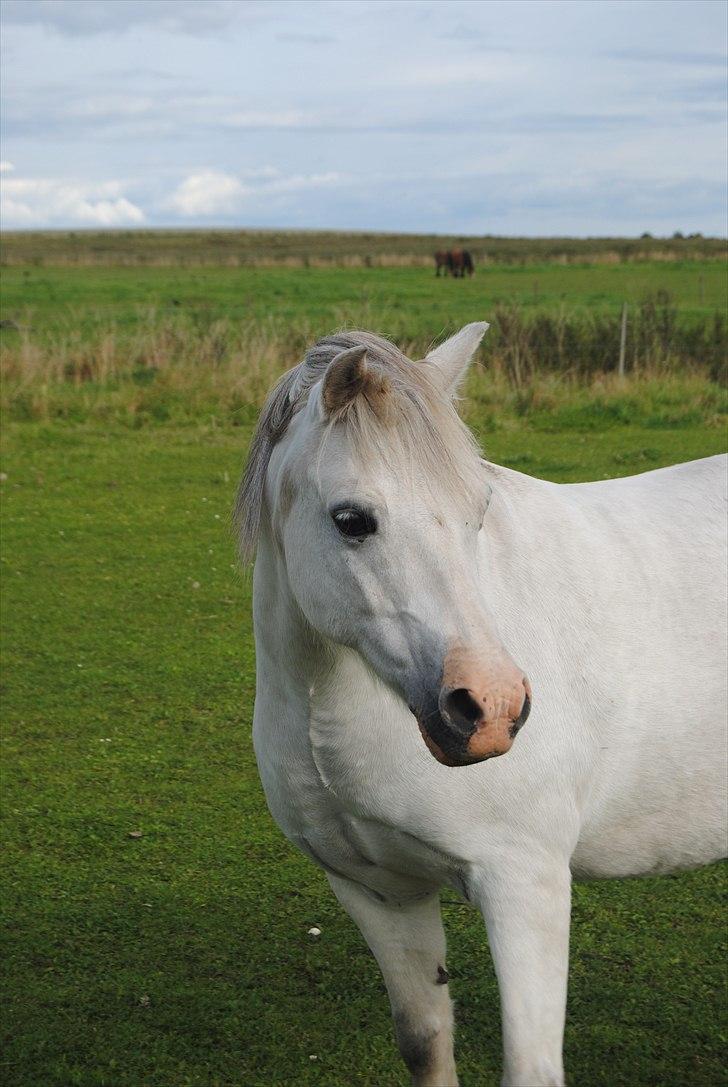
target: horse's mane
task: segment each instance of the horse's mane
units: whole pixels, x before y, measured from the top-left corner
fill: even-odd
[[[461,489],[474,486],[479,453],[474,439],[457,414],[449,397],[444,394],[428,372],[428,364],[411,362],[392,342],[367,331],[344,331],[327,336],[313,345],[300,363],[282,377],[267,398],[255,431],[235,504],[234,519],[239,531],[241,552],[244,558],[251,558],[256,546],[263,504],[266,473],[274,447],[283,438],[292,419],[307,402],[310,391],[323,377],[330,362],[342,351],[358,346],[366,346],[368,363],[381,367],[388,380],[390,409],[384,419],[374,411],[365,397],[357,397],[331,418],[328,425],[345,425],[355,451],[369,460],[374,453],[389,462],[394,448],[406,454],[410,464],[416,459],[419,469],[432,479],[447,477]]]

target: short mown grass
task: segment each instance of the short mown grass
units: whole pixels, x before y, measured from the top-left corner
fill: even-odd
[[[251,426],[211,426],[202,415],[197,423],[127,427],[115,422],[23,422],[6,426],[2,456],[3,794],[6,845],[2,1082],[10,1087],[402,1087],[408,1081],[393,1046],[387,1001],[376,966],[354,928],[335,903],[322,874],[285,842],[267,814],[249,741],[255,684],[249,576],[239,571],[229,530],[229,508]],[[716,867],[675,877],[576,886],[566,1055],[571,1082],[592,1087],[714,1086],[724,1081],[725,969],[722,871]],[[613,418],[575,400],[570,415],[512,411],[495,426],[484,389],[470,410],[472,421],[492,459],[561,481],[625,474],[720,451],[725,437],[708,412],[697,419]],[[457,1048],[464,1087],[493,1087],[499,1081],[500,1045],[497,995],[482,922],[448,893],[444,909],[450,942],[449,965],[458,1018]],[[323,929],[316,942],[306,935],[312,923]]]

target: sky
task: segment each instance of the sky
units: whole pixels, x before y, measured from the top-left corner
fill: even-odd
[[[726,66],[728,6],[721,0],[2,0],[0,220],[3,228],[268,227],[472,234],[588,236],[691,233],[726,236]]]

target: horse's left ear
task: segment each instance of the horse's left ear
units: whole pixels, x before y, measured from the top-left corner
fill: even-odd
[[[321,398],[324,417],[330,417],[342,411],[359,396],[363,396],[368,402],[373,411],[382,418],[385,414],[390,384],[385,374],[378,368],[367,361],[365,346],[358,345],[342,351],[331,361],[324,375]]]
[[[423,361],[437,369],[443,389],[450,395],[454,395],[460,382],[464,376],[475,352],[489,326],[488,322],[473,322],[463,327],[460,331],[429,353]]]

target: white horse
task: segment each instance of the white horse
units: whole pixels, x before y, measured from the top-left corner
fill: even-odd
[[[358,925],[380,965],[390,998],[400,1050],[416,1085],[454,1085],[453,1026],[438,890],[449,885],[480,909],[484,916],[501,994],[505,1084],[563,1085],[562,1041],[567,985],[571,878],[651,874],[704,864],[725,854],[725,780],[725,458],[710,458],[629,478],[577,485],[556,485],[483,462],[451,399],[488,325],[475,322],[415,364],[379,336],[354,331],[325,338],[277,385],[262,415],[240,491],[239,510],[244,549],[257,546],[254,587],[257,687],[253,740],[271,813],[289,839],[324,869],[337,898]],[[527,726],[507,755],[532,706]]]

